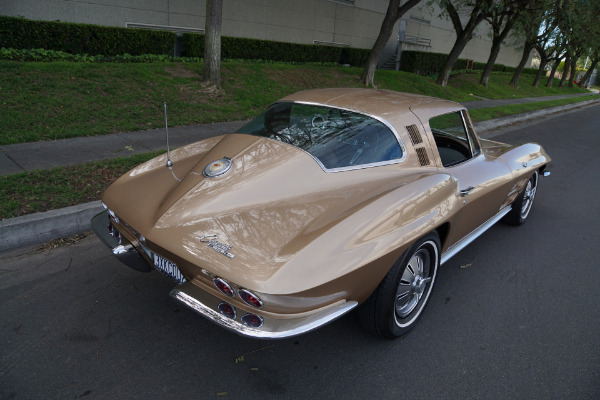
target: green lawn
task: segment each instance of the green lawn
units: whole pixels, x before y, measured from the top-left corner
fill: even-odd
[[[592,97],[584,96],[582,97],[569,98],[561,99],[527,103],[492,107],[477,109],[469,111],[472,121],[482,121],[513,115],[549,108],[585,101],[593,99]]]
[[[0,219],[60,208],[100,199],[102,192],[118,177],[137,165],[138,165],[164,152],[157,152],[137,155],[98,162],[92,162],[81,165],[54,168],[49,170],[39,170],[14,174],[0,177]]]
[[[239,62],[223,62],[222,71],[224,93],[216,95],[205,92],[201,84],[202,64],[178,63],[86,63],[52,62],[44,63],[0,61],[0,92],[2,104],[0,108],[0,144],[7,144],[150,129],[164,126],[162,101],[168,102],[170,126],[248,119],[259,113],[270,103],[286,95],[303,89],[327,87],[360,87],[361,69],[352,67]],[[0,177],[0,219],[69,206],[97,199],[113,180],[134,166],[158,154],[151,153],[87,164],[22,173]],[[586,92],[578,88],[558,89],[558,80],[552,89],[544,87],[534,88],[528,83],[532,76],[522,76],[520,89],[508,86],[511,74],[494,74],[487,89],[478,84],[478,73],[453,76],[448,87],[440,87],[430,78],[402,72],[377,70],[376,83],[379,88],[430,95],[460,102],[477,100],[481,97],[493,99],[542,96]],[[472,110],[471,116],[478,121],[589,99],[576,98]]]
[[[161,127],[164,123],[162,112],[164,100],[168,103],[170,124],[175,126],[247,119],[257,114],[270,103],[286,95],[303,89],[326,87],[360,87],[361,68],[334,66],[300,65],[227,61],[222,63],[223,94],[216,95],[205,92],[201,85],[202,63],[122,63],[24,62],[0,61],[0,93],[2,100],[0,111],[0,144],[8,144],[141,130]],[[380,88],[431,95],[461,102],[477,100],[478,96],[494,99],[512,97],[528,97],[583,92],[581,88],[532,88],[527,82],[532,77],[523,75],[521,88],[516,89],[507,85],[510,74],[493,74],[488,90],[477,84],[478,74],[465,74],[452,77],[449,87],[440,87],[430,78],[402,72],[377,70],[375,81]]]

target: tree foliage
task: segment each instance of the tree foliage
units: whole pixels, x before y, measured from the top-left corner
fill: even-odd
[[[580,58],[592,53],[592,50],[597,48],[600,41],[600,28],[597,21],[600,16],[600,0],[557,0],[553,8],[555,15],[556,24],[554,39],[548,41],[545,48],[541,48],[537,51],[549,53],[548,59],[552,64],[552,69],[546,85],[552,86],[555,73],[560,68],[560,64],[564,59],[564,68],[559,87],[572,86],[577,74],[577,63]]]
[[[495,61],[503,42],[511,32],[523,42],[523,52],[519,64],[514,73],[510,85],[517,86],[522,72],[530,56],[532,50],[536,50],[540,58],[540,66],[533,85],[537,86],[547,69],[547,65],[551,65],[551,73],[546,85],[552,87],[554,75],[561,61],[565,60],[566,70],[562,76],[560,87],[573,86],[573,79],[577,74],[577,65],[579,58],[590,56],[590,66],[595,67],[600,61],[600,0],[437,0],[442,8],[443,12],[452,22],[456,35],[455,43],[439,73],[438,83],[443,86],[447,84],[452,67],[472,37],[475,29],[484,20],[489,24],[492,41],[489,58],[480,80],[481,85],[486,86]]]
[[[553,5],[556,0],[531,0],[528,5],[519,11],[515,23],[515,30],[521,37],[523,41],[523,50],[521,59],[510,81],[510,85],[517,87],[519,79],[526,64],[530,57],[532,51],[538,47],[545,48],[546,44],[552,37],[556,29],[556,14]],[[538,72],[537,81],[539,82],[543,69],[547,63],[548,55],[543,56],[538,49],[540,57],[540,64],[545,65]]]

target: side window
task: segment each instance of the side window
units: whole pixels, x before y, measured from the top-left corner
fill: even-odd
[[[448,167],[459,164],[470,159],[479,153],[479,149],[477,143],[474,138],[474,134],[471,129],[470,124],[465,123],[462,112],[459,111],[437,116],[430,119],[429,123],[443,166]]]

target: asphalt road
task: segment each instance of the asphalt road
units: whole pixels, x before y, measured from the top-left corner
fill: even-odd
[[[167,296],[172,284],[157,273],[143,274],[127,269],[112,258],[93,235],[77,244],[40,253],[31,248],[3,254],[0,269],[0,399],[202,399],[206,398],[365,399],[600,399],[600,251],[598,246],[600,219],[600,105],[498,135],[495,140],[517,143],[533,140],[542,143],[553,158],[551,176],[541,181],[530,221],[518,228],[498,224],[442,267],[431,301],[420,323],[407,335],[393,342],[376,339],[361,329],[353,313],[321,329],[293,339],[278,341],[260,341],[239,337],[216,326],[179,305]]]

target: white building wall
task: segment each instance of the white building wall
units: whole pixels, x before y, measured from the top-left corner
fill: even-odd
[[[442,14],[440,8],[435,5],[420,5],[410,9],[403,18],[408,20],[407,34],[431,39],[431,52],[440,53],[449,53],[453,46],[456,39],[456,35],[452,22]],[[492,42],[490,25],[484,20],[475,30],[473,39],[469,42],[461,54],[460,58],[473,60],[479,62],[487,62],[490,53]],[[521,41],[509,35],[500,51],[496,63],[511,66],[517,66],[521,58],[522,52]],[[463,16],[463,27],[468,20],[467,16]]]
[[[371,48],[376,39],[388,5],[388,0],[354,0],[354,6],[331,0],[223,0],[222,35],[311,44],[317,42],[331,43],[358,48]],[[0,0],[0,15],[19,16],[34,20],[54,20],[122,27],[130,23],[200,29],[204,29],[206,0]],[[439,16],[440,11],[430,5],[421,5],[410,10],[404,17],[407,21],[406,36],[428,41],[429,45],[411,46],[407,44],[402,48],[441,53],[449,53],[456,37],[450,20]],[[487,60],[491,43],[488,26],[483,24],[477,29],[475,37],[464,50],[460,57],[482,62]],[[511,46],[502,50],[496,63],[515,66],[520,58],[520,51]],[[396,46],[397,26],[385,49],[389,53],[393,53]]]

